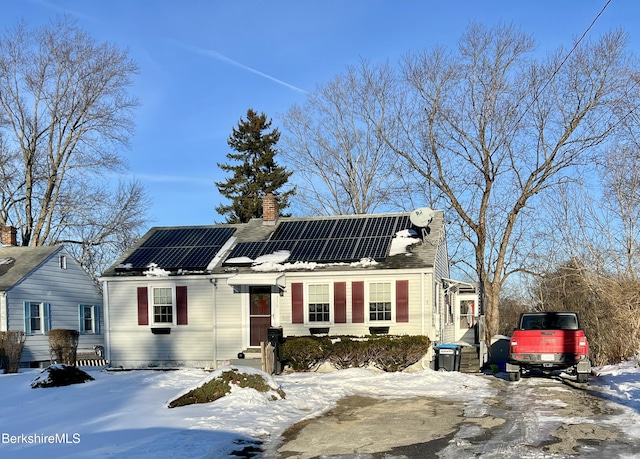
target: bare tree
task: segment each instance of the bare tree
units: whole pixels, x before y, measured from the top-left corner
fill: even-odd
[[[344,75],[340,75],[308,97],[304,105],[292,107],[283,117],[283,124],[286,129],[284,154],[295,173],[297,189],[296,204],[307,212],[323,215],[335,215],[371,213],[380,207],[389,204],[400,190],[406,194],[407,185],[403,184],[403,177],[394,166],[395,156],[378,133],[376,127],[383,119],[386,101],[383,95],[393,92],[390,85],[394,85],[393,71],[387,66],[374,68],[363,61],[358,67],[349,67]]]
[[[499,300],[502,287],[509,277],[523,270],[533,247],[538,243],[532,236],[536,226],[536,209],[541,197],[573,179],[575,172],[590,163],[613,132],[619,120],[617,112],[622,96],[639,99],[631,81],[630,62],[625,50],[627,39],[622,31],[610,32],[594,43],[581,42],[570,52],[561,49],[542,60],[534,59],[535,40],[511,26],[500,26],[490,29],[473,23],[462,37],[456,54],[440,49],[407,55],[402,67],[406,93],[397,98],[393,112],[387,113],[385,123],[379,127],[389,146],[438,191],[443,207],[451,208],[457,220],[459,238],[471,249],[470,274],[478,276],[484,288],[488,336],[496,334],[499,328]]]
[[[139,182],[114,186],[110,184],[108,174],[117,174],[125,171],[125,161],[118,151],[126,146],[133,131],[133,111],[139,103],[127,91],[138,68],[127,53],[108,43],[97,43],[87,34],[77,28],[72,20],[64,16],[39,29],[30,29],[23,22],[0,36],[0,223],[18,227],[22,246],[33,246],[65,243],[77,246],[81,261],[97,257],[97,252],[107,246],[127,245],[145,221],[143,211],[147,199]],[[89,262],[89,270],[98,269]]]

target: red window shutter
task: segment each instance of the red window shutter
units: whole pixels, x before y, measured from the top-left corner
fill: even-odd
[[[335,323],[346,323],[346,282],[335,282],[334,285],[334,303],[335,319]]]
[[[304,323],[304,316],[303,283],[292,283],[292,323],[296,324],[300,324]]]
[[[177,321],[177,325],[188,325],[187,299],[187,286],[176,286],[176,299]]]
[[[138,325],[149,325],[148,308],[148,291],[147,287],[137,287],[137,293]]]
[[[396,283],[396,322],[409,322],[409,313],[408,309],[409,303],[409,297],[408,280],[397,280]]]
[[[361,281],[357,282],[352,282],[352,323],[364,323],[364,282]]]

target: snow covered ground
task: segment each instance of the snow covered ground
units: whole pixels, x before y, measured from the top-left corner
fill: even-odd
[[[385,397],[409,397],[416,396],[439,397],[482,404],[483,398],[496,394],[490,383],[493,376],[477,376],[453,372],[435,372],[429,369],[408,373],[384,373],[362,369],[345,370],[331,373],[301,373],[277,376],[272,379],[286,392],[286,399],[273,401],[268,396],[251,389],[239,389],[214,403],[169,409],[166,404],[178,395],[210,378],[213,374],[198,370],[109,372],[89,369],[96,381],[59,388],[32,389],[29,383],[40,374],[40,370],[23,370],[18,374],[0,375],[0,457],[14,458],[57,457],[180,458],[221,458],[255,439],[275,438],[292,424],[332,408],[340,398],[350,395]],[[613,401],[628,407],[625,414],[620,416],[621,428],[633,436],[640,437],[640,422],[629,423],[629,417],[640,418],[640,369],[634,361],[618,365],[596,368],[600,376],[590,379],[590,385]]]

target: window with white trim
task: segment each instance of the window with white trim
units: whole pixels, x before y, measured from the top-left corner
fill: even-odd
[[[92,305],[80,304],[79,307],[79,329],[80,333],[89,334],[95,334],[100,333],[99,319],[98,314],[98,309],[96,305]]]
[[[324,322],[325,323],[330,321],[330,291],[329,284],[310,284],[308,287],[308,319],[310,323]]]
[[[48,303],[34,302],[24,302],[24,325],[25,333],[29,335],[36,334],[47,334],[50,329],[50,306]]]
[[[381,282],[379,283],[369,283],[369,321],[391,321],[392,319],[391,282]]]
[[[152,316],[154,324],[173,324],[174,320],[174,313],[173,290],[171,287],[154,287],[152,290]]]
[[[41,305],[40,303],[30,303],[30,328],[31,332],[35,334],[42,333],[44,329],[42,322],[43,322],[43,317]]]

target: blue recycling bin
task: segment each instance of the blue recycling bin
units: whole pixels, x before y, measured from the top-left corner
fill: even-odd
[[[455,371],[460,371],[461,351],[461,346],[456,344],[441,344],[434,347],[436,354],[436,370]]]

